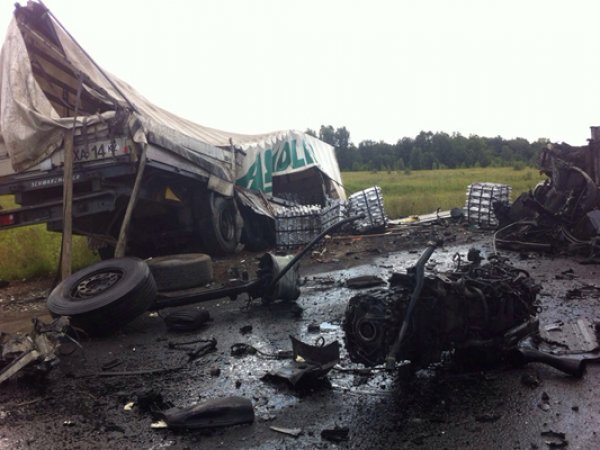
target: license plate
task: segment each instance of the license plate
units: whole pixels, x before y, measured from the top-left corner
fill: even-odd
[[[129,153],[129,149],[124,141],[112,140],[114,141],[102,141],[91,143],[86,146],[78,146],[73,149],[74,162],[78,162],[111,158]]]

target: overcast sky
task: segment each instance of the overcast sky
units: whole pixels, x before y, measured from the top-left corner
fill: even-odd
[[[365,139],[382,140],[391,143],[424,130],[533,139],[544,137],[577,145],[585,144],[591,125],[600,125],[600,1],[585,1],[484,1],[422,0],[418,1],[284,0],[204,0],[200,1],[152,0],[45,0],[45,4],[88,52],[104,68],[131,84],[154,103],[200,124],[234,132],[254,134],[282,129],[317,129],[322,124],[347,127],[355,144]],[[11,1],[4,1],[0,14],[0,25],[5,31],[13,10]]]

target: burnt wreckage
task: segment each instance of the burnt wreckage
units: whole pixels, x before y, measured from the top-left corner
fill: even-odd
[[[540,170],[549,178],[543,182],[538,184],[533,191],[521,194],[510,207],[499,204],[494,205],[495,213],[498,218],[500,226],[495,235],[495,244],[500,248],[523,251],[564,251],[574,254],[581,254],[596,260],[600,254],[600,196],[598,187],[600,183],[600,127],[592,127],[592,138],[587,146],[575,147],[565,144],[551,144],[540,155],[538,163]]]
[[[414,266],[405,274],[397,273],[391,276],[389,288],[378,288],[351,298],[345,313],[344,327],[346,348],[352,361],[371,367],[385,363],[387,368],[393,369],[398,361],[410,361],[409,373],[446,359],[447,355],[462,368],[484,367],[502,360],[519,365],[529,362],[543,362],[574,376],[581,376],[584,368],[581,361],[558,357],[538,351],[529,338],[535,337],[538,328],[536,296],[540,289],[526,271],[513,267],[495,253],[484,264],[478,250],[470,250],[467,261],[458,260],[454,271],[432,275],[425,275],[425,265],[438,244],[432,242]]]

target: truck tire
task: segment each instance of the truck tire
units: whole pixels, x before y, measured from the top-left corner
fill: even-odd
[[[165,256],[149,259],[147,263],[154,278],[159,291],[167,291],[185,289],[204,285],[212,281],[213,277],[213,271],[212,260],[208,255],[200,253],[195,253],[191,254],[182,254]]]
[[[137,258],[127,257],[102,261],[85,268],[69,276],[53,289],[47,300],[47,306],[52,314],[57,315],[69,316],[73,326],[82,329],[90,335],[106,335],[123,326],[147,310],[154,301],[157,291],[155,282],[148,266],[144,261]]]
[[[239,212],[236,204],[234,198],[226,198],[211,191],[207,198],[207,208],[203,211],[197,213],[206,215],[201,221],[201,230],[204,247],[209,254],[216,255],[231,254],[240,250],[240,239],[243,226],[243,220]]]

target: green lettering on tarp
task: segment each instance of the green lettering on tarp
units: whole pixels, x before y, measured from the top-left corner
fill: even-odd
[[[267,149],[264,154],[264,188],[266,192],[272,192],[272,183],[273,161],[273,154],[272,149]]]
[[[262,154],[258,153],[254,162],[249,168],[245,175],[238,179],[236,183],[241,186],[252,189],[263,190],[263,186],[262,166],[261,155]]]
[[[308,142],[304,141],[304,154],[306,161],[306,165],[314,164],[316,159],[314,155],[314,151],[312,147]]]
[[[236,184],[248,188],[268,192],[272,192],[272,149],[266,149],[263,157],[259,151],[256,156],[255,160],[249,168],[245,175],[237,179]],[[264,167],[263,164],[263,158],[264,156]]]
[[[285,171],[287,169],[291,162],[289,142],[285,142],[285,143],[276,153],[275,166],[274,173]]]
[[[237,179],[236,183],[244,187],[268,192],[272,192],[272,177],[274,173],[285,172],[289,168],[296,169],[316,163],[315,151],[311,144],[302,139],[301,146],[297,139],[292,139],[281,144],[275,151],[271,148],[257,154],[254,161],[243,176]]]
[[[296,169],[305,165],[305,160],[298,157],[296,144],[296,140],[292,140],[291,143],[292,169]]]

